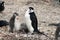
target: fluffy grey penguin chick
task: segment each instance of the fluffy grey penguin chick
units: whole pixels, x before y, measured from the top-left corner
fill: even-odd
[[[10,28],[8,28],[10,32],[14,33],[12,32],[14,31],[19,31],[20,29],[20,22],[18,13],[15,12],[11,18],[9,22]]]

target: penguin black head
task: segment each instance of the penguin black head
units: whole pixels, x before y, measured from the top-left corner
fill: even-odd
[[[4,2],[3,0],[0,4],[0,6],[4,6]]]
[[[3,2],[0,4],[4,4],[4,0]]]
[[[18,13],[15,12],[13,15],[14,16],[18,16]]]
[[[29,7],[27,11],[26,12],[26,13],[30,13],[34,12],[34,8],[33,7]]]
[[[34,8],[33,7],[29,7],[30,10],[34,10]]]

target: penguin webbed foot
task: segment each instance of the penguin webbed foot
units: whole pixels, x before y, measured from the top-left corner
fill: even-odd
[[[11,33],[13,33],[13,31],[11,30],[8,31]]]

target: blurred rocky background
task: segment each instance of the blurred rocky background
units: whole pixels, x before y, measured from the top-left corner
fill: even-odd
[[[44,32],[46,35],[48,35],[49,37],[52,38],[52,40],[54,40],[55,37],[55,33],[57,26],[49,26],[49,24],[56,23],[57,24],[57,23],[60,23],[60,3],[59,3],[59,0],[2,0],[2,1],[5,1],[5,10],[3,11],[3,13],[0,13],[0,20],[5,20],[9,22],[10,19],[14,12],[16,12],[19,13],[20,16],[20,21],[22,23],[26,22],[24,21],[24,16],[27,9],[27,8],[31,6],[34,7],[36,15],[38,19],[38,28],[41,32]],[[15,33],[13,33],[11,34],[6,32],[8,30],[4,26],[3,28],[0,28],[1,31],[0,32],[1,37],[0,38],[1,40],[25,40],[24,38],[19,37],[19,34],[15,34]],[[34,39],[32,38],[33,40],[51,40],[46,37],[45,37],[42,35],[42,38],[40,37],[40,39]],[[6,38],[4,39],[4,38]],[[26,38],[28,40],[28,39]],[[41,35],[40,35],[41,36]],[[8,38],[8,39],[7,38]],[[21,38],[21,39],[20,38]]]

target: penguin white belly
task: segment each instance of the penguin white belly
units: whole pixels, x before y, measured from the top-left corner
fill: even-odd
[[[27,27],[30,32],[33,33],[34,30],[31,23],[30,16],[29,14],[26,14],[25,17]]]
[[[18,17],[18,15],[15,19],[15,23],[14,26],[15,24],[15,29],[16,31],[20,30],[20,21]]]

